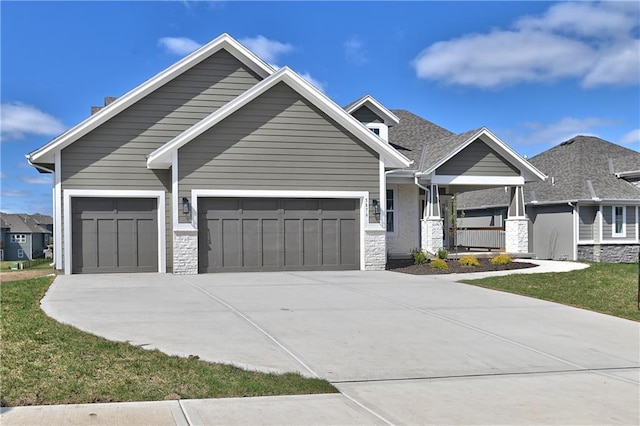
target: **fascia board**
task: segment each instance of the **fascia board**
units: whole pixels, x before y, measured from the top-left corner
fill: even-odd
[[[244,64],[248,66],[255,72],[263,78],[269,76],[274,72],[273,68],[259,58],[227,34],[225,33],[218,37],[126,93],[104,108],[53,140],[44,146],[28,155],[30,162],[51,162],[50,154],[64,148],[77,140],[160,87],[198,64],[220,50],[225,49]]]
[[[394,124],[399,124],[399,118],[374,98],[370,95],[366,95],[351,106],[346,110],[350,114],[352,113],[364,105],[368,104],[373,107],[374,110],[377,110],[378,114],[386,117],[390,121]]]
[[[411,161],[385,143],[368,129],[331,100],[324,94],[304,79],[287,67],[283,67],[267,78],[195,125],[155,151],[147,159],[147,168],[168,168],[171,163],[171,153],[195,138],[281,81],[287,84],[298,93],[304,97],[357,137],[368,146],[378,152],[385,161],[385,164],[391,167],[409,167]]]
[[[546,181],[547,176],[541,172],[509,147],[492,133],[485,127],[483,127],[437,163],[421,174],[425,175],[434,173],[436,169],[444,164],[451,159],[474,141],[483,136],[487,138],[482,140],[513,164],[518,166],[521,171],[527,172],[535,178],[533,179],[525,179],[525,181],[538,180]]]

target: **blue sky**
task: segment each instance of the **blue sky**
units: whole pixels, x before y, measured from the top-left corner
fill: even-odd
[[[456,133],[485,125],[522,155],[532,156],[578,134],[596,135],[639,151],[640,147],[640,2],[576,3],[529,2],[159,2],[0,2],[1,25],[1,211],[51,213],[52,176],[40,174],[28,165],[24,156],[89,116],[91,105],[102,105],[104,96],[120,96],[167,67],[198,46],[226,31],[274,66],[287,65],[319,86],[326,94],[342,106],[368,93],[390,108],[407,109]]]

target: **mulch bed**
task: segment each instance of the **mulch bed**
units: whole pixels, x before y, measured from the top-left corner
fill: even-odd
[[[515,262],[505,265],[492,265],[489,258],[479,258],[480,266],[474,267],[460,265],[456,259],[451,259],[447,260],[448,270],[442,270],[431,268],[428,263],[421,265],[414,265],[412,260],[398,259],[392,259],[387,262],[387,270],[416,275],[431,275],[440,274],[465,273],[495,271],[511,270],[529,268],[538,266],[534,264],[522,262]]]

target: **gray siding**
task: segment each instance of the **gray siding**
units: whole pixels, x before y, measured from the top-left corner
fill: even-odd
[[[476,140],[444,164],[437,169],[436,173],[440,175],[461,175],[484,176],[519,176],[520,174],[518,170],[506,160],[482,141]]]
[[[532,231],[530,234],[533,240],[532,248],[537,258],[559,260],[573,259],[573,224],[572,207],[559,205],[561,206],[528,206],[527,211],[529,217],[532,223]]]
[[[597,233],[597,228],[596,217],[599,207],[597,206],[579,206],[579,241],[592,241],[596,239]]]
[[[61,168],[63,189],[112,189],[135,190],[166,190],[167,269],[171,269],[172,262],[171,175],[171,170],[149,170],[146,166],[146,156],[159,147],[257,83],[260,78],[225,50],[218,52],[155,91],[63,150]]]
[[[372,110],[366,106],[362,106],[351,114],[355,118],[362,123],[383,123],[384,121],[376,114]]]
[[[377,154],[350,135],[336,123],[304,99],[284,83],[280,83],[189,143],[178,150],[179,197],[190,197],[191,189],[305,190],[369,191],[371,199],[379,199],[379,164]],[[375,215],[370,213],[371,221],[375,220]],[[181,215],[181,220],[187,220],[186,215]]]
[[[635,241],[635,224],[636,220],[635,215],[635,206],[626,206],[626,237],[612,237],[613,227],[613,207],[610,205],[606,205],[602,207],[603,223],[603,240],[618,240],[623,241],[630,240]]]
[[[19,260],[32,260],[32,233],[19,232],[17,233],[7,233],[6,240],[7,243],[4,248],[4,256],[5,260],[12,260],[10,261]],[[23,243],[11,242],[11,235],[15,235],[26,235],[26,241]],[[23,250],[23,257],[18,257],[18,252],[19,248]]]

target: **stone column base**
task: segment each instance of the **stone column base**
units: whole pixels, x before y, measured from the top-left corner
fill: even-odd
[[[198,230],[174,230],[173,241],[173,273],[176,274],[193,275],[198,274]]]
[[[387,258],[386,249],[386,230],[365,230],[364,241],[364,247],[360,248],[364,251],[365,264],[363,269],[367,270],[385,270]]]
[[[505,249],[507,253],[528,253],[529,250],[528,245],[528,228],[529,220],[526,218],[509,218],[505,220]]]
[[[421,250],[434,255],[443,247],[443,239],[444,235],[443,226],[443,219],[440,218],[436,219],[421,219]]]

